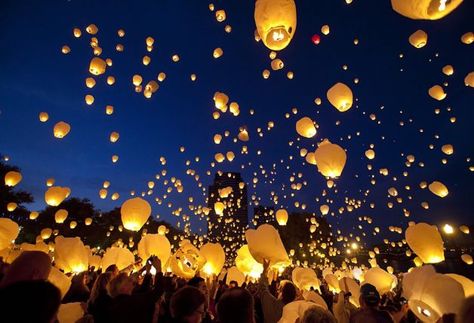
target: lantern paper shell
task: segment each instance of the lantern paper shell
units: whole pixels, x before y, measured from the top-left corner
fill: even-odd
[[[237,267],[233,266],[227,270],[227,276],[226,283],[228,284],[232,281],[238,282],[237,283],[238,286],[242,286],[245,281],[245,277],[244,274],[239,271]]]
[[[122,270],[133,264],[135,259],[133,254],[127,248],[112,247],[107,249],[102,259],[102,268],[105,270],[111,265],[115,264],[119,270]]]
[[[13,187],[20,183],[22,179],[22,176],[20,172],[14,171],[10,171],[5,174],[4,181],[6,186]]]
[[[463,0],[440,1],[436,0],[412,0],[408,1],[404,0],[391,0],[392,9],[401,15],[413,19],[435,20],[440,19],[451,13],[454,10],[461,4]],[[444,2],[444,6],[440,4]]]
[[[277,211],[275,216],[278,224],[281,226],[285,226],[288,220],[288,213],[285,209],[281,209]]]
[[[64,303],[60,305],[57,315],[57,318],[59,323],[63,323],[76,322],[81,319],[84,315],[85,314],[82,305],[81,307],[81,302],[74,302],[70,303]]]
[[[329,140],[325,140],[320,143],[314,154],[315,161],[319,172],[324,176],[332,178],[335,178],[340,176],[344,168],[347,159],[346,152],[340,146],[336,144],[332,144]]]
[[[351,108],[353,103],[353,94],[351,89],[345,84],[339,82],[332,86],[327,92],[327,98],[333,107],[334,107],[341,112],[345,112]]]
[[[328,309],[327,305],[324,299],[317,293],[313,291],[303,291],[302,294],[304,300],[311,302],[325,309],[325,310],[329,310]]]
[[[283,266],[283,267],[287,266],[291,263],[289,259],[278,232],[272,225],[264,224],[255,229],[248,229],[245,233],[245,237],[248,244],[250,253],[256,261],[263,264],[264,259],[270,261],[270,265]]]
[[[339,289],[345,293],[351,293],[349,300],[354,306],[359,307],[360,307],[359,296],[360,298],[360,287],[358,283],[353,279],[348,277],[344,277],[339,280]]]
[[[206,262],[201,270],[207,275],[218,275],[221,271],[224,266],[225,262],[225,253],[223,247],[218,243],[206,243],[201,247],[200,251],[202,256],[206,258]]]
[[[60,204],[69,196],[71,192],[69,188],[66,187],[54,186],[48,189],[45,194],[45,200],[48,205],[53,206],[57,206]]]
[[[251,255],[247,244],[245,244],[237,251],[237,255],[235,261],[236,266],[241,273],[254,279],[258,279],[263,271],[263,265],[257,262]]]
[[[121,216],[122,222],[124,226],[127,230],[135,231],[139,231],[147,221],[151,213],[151,207],[149,203],[145,200],[139,197],[138,197],[127,200],[123,203],[121,207]]]
[[[45,243],[41,241],[35,244],[23,243],[20,246],[20,250],[23,251],[39,251],[43,252],[47,254],[49,253],[49,246]]]
[[[463,286],[465,297],[470,297],[474,295],[474,281],[464,276],[457,274],[449,273],[445,275],[450,277],[454,279]]]
[[[169,260],[169,265],[174,273],[180,277],[187,279],[194,277],[195,275],[202,267],[205,264],[206,260],[201,254],[199,250],[191,244],[188,240],[183,240],[181,246]]]
[[[445,258],[444,255],[443,241],[439,232],[436,226],[433,226],[426,223],[419,223],[408,227],[405,233],[405,237],[408,245],[417,255],[426,264],[443,262]]]
[[[54,138],[55,137],[61,139],[65,137],[70,131],[71,128],[69,124],[65,122],[61,121],[61,122],[56,123],[53,129]]]
[[[299,135],[306,138],[311,138],[315,136],[317,132],[316,128],[312,120],[308,117],[303,117],[296,122],[296,130]]]
[[[55,214],[55,222],[59,224],[64,223],[68,215],[68,211],[64,209],[59,209]]]
[[[442,198],[446,197],[449,193],[448,188],[442,183],[438,181],[435,181],[428,185],[429,190],[434,194]]]
[[[364,284],[366,283],[371,284],[376,287],[377,291],[382,295],[388,292],[397,286],[397,278],[393,275],[382,269],[378,267],[375,267],[370,269],[365,273],[364,278]]]
[[[444,89],[439,85],[434,85],[428,90],[428,94],[434,99],[438,100],[439,101],[443,100],[447,95],[444,91]]]
[[[171,254],[171,246],[169,241],[164,235],[154,234],[147,234],[141,239],[138,245],[138,255],[144,262],[152,255],[156,256],[160,259],[163,266],[165,265],[167,261]]]
[[[58,269],[54,267],[52,267],[49,275],[48,280],[50,282],[54,285],[60,290],[61,294],[61,298],[63,298],[69,289],[71,285],[71,279],[63,273]]]
[[[292,280],[296,287],[302,290],[310,291],[312,287],[315,291],[320,289],[320,282],[316,275],[315,271],[313,269],[309,268],[295,267],[292,272]]]
[[[55,240],[55,246],[54,255],[55,265],[65,273],[79,273],[87,270],[88,268],[89,252],[79,237],[67,238],[61,236],[57,236]]]
[[[102,59],[98,57],[94,57],[90,62],[89,68],[89,72],[94,75],[99,75],[104,74],[107,66],[106,62]]]
[[[11,245],[12,241],[16,239],[19,233],[19,227],[17,223],[12,220],[8,218],[0,218],[0,250],[7,248]]]
[[[294,301],[284,305],[281,319],[277,322],[282,323],[292,323],[296,322],[303,317],[305,311],[312,307],[318,306],[314,303],[309,301],[303,300],[297,300],[299,301]]]
[[[428,40],[428,36],[427,33],[422,30],[418,30],[409,36],[409,42],[413,47],[417,48],[421,48],[423,47],[427,44]]]
[[[46,228],[41,230],[40,235],[43,240],[49,239],[51,237],[52,233],[52,229],[50,228]]]
[[[296,30],[297,19],[295,2],[292,0],[257,0],[255,4],[254,18],[258,34],[267,48],[278,51],[287,47],[293,37]]]

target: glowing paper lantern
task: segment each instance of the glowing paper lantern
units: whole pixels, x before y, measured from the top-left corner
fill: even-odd
[[[244,274],[239,271],[237,267],[233,266],[227,270],[227,276],[226,283],[228,284],[232,281],[233,281],[237,282],[237,286],[243,286],[241,285],[245,282],[245,278]]]
[[[370,269],[365,273],[364,278],[364,283],[369,283],[375,286],[380,295],[384,294],[388,292],[397,286],[397,278],[393,275],[384,270],[379,267],[375,267]]]
[[[429,95],[434,99],[438,100],[439,101],[443,100],[447,95],[444,91],[444,89],[439,85],[434,85],[436,86],[432,86],[428,91]]]
[[[274,71],[282,69],[284,66],[284,64],[282,60],[277,58],[277,59],[272,60],[271,63],[271,67],[273,71],[274,69]]]
[[[296,130],[299,135],[306,138],[311,138],[315,136],[317,132],[316,128],[312,120],[308,117],[303,117],[296,122]]]
[[[165,265],[167,261],[171,254],[171,246],[169,241],[164,235],[154,234],[148,234],[143,236],[138,245],[138,255],[144,262],[152,255],[156,256],[160,259],[163,266]]]
[[[0,250],[7,248],[11,245],[12,241],[14,241],[17,237],[19,233],[19,227],[17,223],[8,218],[0,218]]]
[[[48,228],[46,228],[41,230],[40,235],[43,240],[49,239],[51,237],[52,233],[52,229]]]
[[[218,275],[221,271],[224,266],[225,262],[225,253],[223,247],[218,243],[206,243],[200,248],[200,252],[202,256],[206,259],[206,262],[202,268],[202,272],[209,276],[210,275]]]
[[[49,116],[47,112],[41,112],[39,115],[39,120],[42,122],[47,122],[49,118]]]
[[[90,226],[91,225],[93,220],[91,220],[93,219],[89,217],[84,220],[84,224],[87,226]]]
[[[327,177],[334,178],[340,176],[344,168],[347,159],[346,152],[340,146],[336,144],[332,144],[329,140],[325,140],[320,143],[314,154],[314,156],[318,170],[322,175]]]
[[[55,222],[59,224],[64,223],[68,215],[68,211],[64,209],[59,209],[55,214]]]
[[[375,151],[371,149],[369,149],[365,151],[365,156],[370,160],[374,159],[375,157]]]
[[[60,305],[57,315],[58,322],[61,323],[65,323],[76,322],[84,316],[84,310],[80,302],[74,302],[72,303],[64,303]]]
[[[348,277],[344,277],[339,280],[339,289],[345,293],[351,293],[350,299],[349,300],[354,306],[359,307],[360,307],[359,299],[360,295],[360,287],[358,283],[353,279]]]
[[[45,200],[48,205],[53,206],[57,206],[60,204],[69,196],[71,192],[69,188],[66,187],[54,186],[48,189],[45,194]]]
[[[292,272],[292,280],[296,287],[302,290],[310,291],[312,287],[315,291],[320,289],[320,282],[316,275],[315,271],[313,269],[309,268],[295,267]]]
[[[52,283],[54,285],[60,290],[62,299],[65,296],[71,285],[71,279],[55,267],[52,267],[50,273],[48,277],[48,281]]]
[[[213,57],[217,59],[218,58],[222,56],[223,55],[223,51],[222,48],[218,48],[214,49],[213,53]]]
[[[54,255],[55,265],[66,273],[79,273],[87,270],[88,268],[89,252],[79,237],[67,238],[61,236],[55,237],[55,246]]]
[[[435,181],[430,184],[429,185],[428,187],[431,192],[436,195],[443,198],[447,196],[449,193],[448,188],[442,183],[438,181]]]
[[[427,43],[428,39],[428,35],[422,30],[418,30],[409,36],[409,42],[413,47],[417,48],[421,48],[424,47]]]
[[[22,176],[20,172],[14,171],[10,171],[5,174],[4,181],[6,186],[13,187],[15,186],[22,180]]]
[[[173,273],[183,278],[188,279],[192,278],[202,267],[205,264],[206,260],[201,254],[199,250],[195,247],[187,240],[183,240],[179,249],[175,253],[169,260],[169,265],[172,269]]]
[[[467,32],[461,36],[461,42],[468,45],[473,43],[474,41],[474,33],[472,32]]]
[[[451,65],[446,65],[442,68],[442,72],[446,75],[448,76],[453,75],[454,71],[453,66]]]
[[[322,205],[321,204],[320,209],[322,215],[327,215],[329,211],[329,209],[330,209],[328,205]]]
[[[450,0],[452,1],[444,0],[412,0],[408,1],[404,0],[391,0],[391,4],[394,11],[406,17],[413,19],[418,19],[435,20],[440,19],[452,12],[455,8],[456,9],[463,0]]]
[[[31,220],[36,220],[34,219],[38,218],[39,214],[39,212],[34,211],[30,213],[29,218]]]
[[[119,270],[122,270],[133,264],[135,260],[133,254],[127,248],[112,247],[107,249],[102,259],[102,268],[105,270],[111,265],[115,264]]]
[[[89,68],[89,72],[94,75],[100,75],[105,73],[106,67],[107,66],[106,62],[102,59],[98,57],[94,57],[90,62]]]
[[[462,261],[469,265],[472,265],[474,263],[473,260],[472,256],[468,254],[462,254],[461,257]]]
[[[314,303],[309,301],[303,300],[297,300],[284,305],[281,319],[277,322],[282,323],[291,323],[298,322],[303,316],[306,310],[310,309],[308,308],[319,306]]]
[[[264,259],[270,261],[270,265],[285,267],[291,263],[279,235],[278,231],[272,226],[264,223],[255,230],[251,229],[246,230],[245,237],[249,247],[249,250],[254,259],[260,263],[263,263]]]
[[[245,244],[237,251],[237,255],[235,261],[236,266],[241,273],[254,279],[258,279],[263,271],[263,265],[257,262],[251,255],[247,244]]]
[[[465,85],[470,87],[474,87],[474,72],[471,72],[467,74],[464,80]]]
[[[55,137],[60,139],[63,138],[69,133],[71,128],[69,124],[65,122],[61,121],[61,122],[56,123],[53,129],[54,138]]]
[[[450,144],[446,144],[441,147],[442,152],[446,154],[447,155],[452,155],[454,153],[454,149],[452,145]]]
[[[474,295],[474,282],[468,278],[464,276],[456,274],[450,273],[444,275],[448,276],[454,279],[463,286],[465,297],[470,297]]]
[[[277,211],[275,216],[277,221],[280,226],[285,226],[288,220],[288,213],[285,209],[281,209]]]
[[[278,51],[284,49],[290,42],[296,30],[297,19],[296,12],[296,7],[293,0],[257,0],[255,4],[254,18],[258,34],[265,45],[269,49]]]
[[[320,42],[320,36],[318,34],[314,34],[311,39],[311,40],[314,45],[318,45]]]
[[[119,133],[117,132],[112,132],[110,135],[110,142],[114,143],[118,141],[119,137]]]
[[[225,208],[225,205],[221,202],[216,202],[214,205],[214,210],[216,214],[217,215],[222,216]]]
[[[339,82],[332,86],[327,92],[327,98],[334,107],[341,112],[344,112],[348,110],[352,107],[353,99],[353,95],[352,91],[348,86],[343,83]]]
[[[426,223],[419,223],[408,227],[405,233],[405,237],[408,245],[424,263],[438,263],[444,261],[444,255],[443,242],[440,234],[436,226],[433,226]]]
[[[121,215],[123,226],[128,230],[135,231],[139,231],[147,221],[151,213],[151,207],[149,203],[145,200],[139,197],[137,197],[128,200],[123,203],[121,207]]]

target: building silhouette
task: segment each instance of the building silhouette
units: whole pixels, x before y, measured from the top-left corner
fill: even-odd
[[[259,206],[254,207],[254,215],[252,221],[253,226],[256,228],[261,225],[264,224],[270,224],[276,227],[275,211],[274,207],[268,207],[259,205]]]
[[[242,178],[240,173],[232,172],[218,172],[215,176],[213,184],[209,186],[207,203],[209,208],[208,237],[211,242],[220,242],[226,253],[226,259],[233,260],[237,249],[245,242],[245,231],[248,227],[248,205],[247,188]],[[226,206],[221,214],[217,214],[215,210],[215,206],[218,201],[222,203]]]

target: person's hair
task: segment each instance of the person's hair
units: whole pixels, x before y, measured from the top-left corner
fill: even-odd
[[[185,286],[180,289],[171,297],[170,304],[170,308],[171,314],[174,319],[179,322],[184,322],[185,318],[193,314],[206,300],[204,295],[198,288],[191,286]]]
[[[229,289],[223,293],[219,300],[217,304],[217,313],[218,321],[225,323],[245,323],[254,322],[254,301],[252,296],[250,292],[245,289],[237,287],[239,288],[235,288]]]
[[[205,282],[205,280],[203,278],[196,276],[192,278],[187,282],[187,285],[195,287],[198,287],[201,282]]]
[[[26,322],[49,323],[55,318],[61,302],[61,294],[59,289],[49,282],[42,280],[32,280],[28,281],[20,281],[9,285],[0,289],[0,302],[2,309],[1,318],[3,322]]]
[[[471,297],[466,298],[461,306],[461,307],[456,318],[456,323],[473,322],[474,322],[474,296],[469,296]]]
[[[0,287],[9,285],[10,284],[21,281],[38,280],[46,280],[48,277],[51,270],[51,258],[45,253],[41,251],[24,251],[14,260],[8,268],[5,275],[0,283]]]
[[[107,290],[108,290],[110,296],[113,298],[121,294],[121,289],[123,285],[127,282],[131,280],[131,278],[125,273],[121,273],[112,279],[111,279],[107,286]]]
[[[337,321],[331,312],[330,312],[319,306],[315,305],[308,308],[304,313],[302,317],[299,321],[299,323],[337,323]]]
[[[108,285],[112,278],[112,272],[107,272],[100,274],[95,281],[92,288],[89,299],[89,303],[94,303],[100,294],[106,293],[107,294],[108,293],[107,289],[107,285]]]
[[[296,289],[292,282],[286,282],[283,286],[281,291],[282,299],[283,304],[285,305],[295,300],[296,296]]]
[[[112,273],[118,270],[118,268],[115,264],[111,264],[113,265],[109,265],[106,269],[105,272],[112,272]]]

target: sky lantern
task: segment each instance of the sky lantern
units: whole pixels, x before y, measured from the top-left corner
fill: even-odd
[[[217,10],[215,13],[216,20],[219,22],[222,22],[226,20],[226,14],[225,10],[224,10],[220,9],[222,10]]]
[[[453,75],[454,71],[454,69],[452,65],[446,65],[442,68],[442,72],[446,75],[449,76]]]
[[[134,263],[135,259],[134,255],[127,248],[115,247],[111,247],[107,249],[102,258],[102,267],[104,270],[111,265],[115,264],[119,270],[123,270]]]
[[[417,30],[417,31],[410,35],[409,38],[409,42],[412,46],[416,48],[420,48],[424,47],[427,43],[428,39],[428,36],[426,32],[422,30]]]
[[[201,272],[208,276],[213,275],[217,276],[222,270],[224,266],[225,262],[225,253],[223,247],[218,243],[206,243],[200,248],[200,252],[202,256],[206,259],[206,262],[202,268]]]
[[[326,36],[330,33],[330,29],[329,25],[323,25],[321,28],[321,33]]]
[[[49,239],[51,237],[52,233],[52,229],[50,228],[45,228],[41,230],[40,235],[43,240]]]
[[[320,36],[318,34],[314,34],[311,38],[311,40],[314,45],[318,45],[320,42]]]
[[[428,20],[435,20],[440,19],[444,17],[450,13],[455,9],[461,4],[463,0],[413,0],[409,1],[401,0],[391,0],[391,4],[394,11],[406,17],[417,20],[419,19]]]
[[[74,27],[73,32],[74,37],[78,38],[81,37],[82,33],[80,29],[79,28],[75,28]]]
[[[69,226],[71,230],[72,229],[75,229],[77,226],[77,221],[71,221]]]
[[[120,135],[119,134],[119,133],[114,131],[114,133],[113,131],[110,135],[110,142],[114,143],[118,141]]]
[[[55,222],[59,224],[63,224],[66,219],[68,215],[68,211],[64,209],[59,209],[55,214]]]
[[[179,248],[174,255],[170,257],[168,263],[174,273],[180,277],[187,279],[194,277],[195,275],[202,267],[205,264],[206,260],[197,248],[191,244],[189,240],[182,240]]]
[[[467,32],[461,36],[461,42],[467,45],[472,44],[474,41],[474,33],[472,32]]]
[[[86,27],[86,32],[92,35],[93,35],[97,34],[98,30],[98,28],[95,24],[91,24]]]
[[[316,273],[312,268],[307,268],[297,267],[293,269],[291,277],[292,277],[292,280],[296,287],[303,291],[308,291],[312,289],[316,290],[320,290],[320,282],[317,277]]]
[[[325,204],[320,206],[320,211],[322,215],[327,215],[329,211],[329,209],[330,209],[328,205]]]
[[[454,149],[452,145],[450,144],[446,144],[441,147],[442,152],[446,154],[447,155],[452,155],[454,153]]]
[[[365,156],[370,160],[374,159],[375,157],[375,151],[371,149],[369,149],[365,151]]]
[[[106,67],[107,65],[105,61],[99,57],[93,57],[89,65],[89,72],[94,75],[100,75],[105,73]]]
[[[444,261],[444,252],[443,241],[439,232],[436,226],[433,226],[426,223],[418,223],[407,228],[405,234],[405,238],[408,245],[417,255],[423,262],[428,264],[433,263],[438,263]]]
[[[93,221],[91,217],[87,217],[84,221],[84,223],[86,226],[90,226],[91,225]]]
[[[245,233],[245,237],[248,244],[250,253],[256,261],[263,264],[263,260],[269,260],[271,266],[287,267],[291,262],[289,259],[278,232],[272,225],[264,224],[255,229],[248,229]]]
[[[335,178],[340,176],[344,168],[347,158],[346,153],[340,146],[336,144],[332,144],[329,140],[325,139],[324,141],[320,143],[314,154],[315,161],[319,172],[324,176],[332,178]]]
[[[34,211],[30,213],[29,218],[30,220],[34,220],[38,218],[39,214],[39,212]]]
[[[237,251],[237,255],[235,261],[236,266],[239,271],[245,275],[250,277],[254,279],[258,279],[263,271],[263,265],[257,262],[251,255],[247,244],[245,244]]]
[[[225,205],[221,202],[216,202],[214,205],[214,210],[216,214],[217,215],[222,216],[225,208]]]
[[[275,215],[277,222],[280,226],[286,226],[286,224],[288,220],[288,212],[284,209],[279,209],[276,213]]]
[[[338,82],[330,88],[327,92],[327,98],[334,107],[341,112],[345,112],[351,108],[353,103],[353,94],[351,89],[344,83]]]
[[[428,94],[434,99],[438,100],[439,101],[443,100],[447,95],[444,91],[444,89],[439,85],[434,85],[428,90]]]
[[[375,286],[380,295],[384,294],[388,292],[397,286],[397,278],[393,275],[384,270],[379,267],[373,267],[366,272],[364,276],[364,283],[361,284],[367,283],[371,284]]]
[[[467,86],[472,87],[474,87],[474,72],[471,72],[467,74],[464,80],[464,84]]]
[[[220,110],[224,112],[227,110],[227,104],[229,100],[229,98],[225,93],[219,92],[215,92],[213,99],[215,103],[215,107]]]
[[[158,228],[158,234],[164,236],[166,234],[167,230],[166,226],[162,225],[161,224]]]
[[[249,135],[247,129],[243,128],[239,130],[238,139],[244,142],[250,141],[249,140]]]
[[[239,270],[235,265],[227,270],[227,273],[226,284],[228,284],[232,281],[233,281],[237,282],[237,286],[242,286],[245,281],[245,277],[243,273],[239,271]]]
[[[296,130],[299,135],[306,138],[311,138],[315,136],[317,132],[316,128],[313,121],[308,117],[303,117],[296,122]]]
[[[144,262],[151,256],[157,256],[161,261],[163,268],[171,254],[171,246],[169,241],[164,235],[156,234],[146,234],[142,238],[138,244],[138,255]]]
[[[462,254],[461,257],[462,261],[466,263],[468,265],[472,265],[474,263],[473,260],[472,256],[468,254]]]
[[[67,187],[53,186],[48,189],[45,194],[45,200],[48,205],[53,206],[57,206],[63,202],[70,194],[71,192],[69,188]]]
[[[254,18],[258,34],[267,48],[277,51],[284,49],[290,42],[293,37],[296,30],[297,19],[295,2],[292,0],[257,0],[255,4]]]
[[[20,183],[22,179],[22,176],[20,172],[14,171],[10,171],[5,174],[4,181],[6,186],[13,187]]]
[[[94,103],[95,99],[93,95],[86,95],[85,97],[85,101],[87,105],[92,105]]]
[[[275,59],[271,61],[271,67],[273,71],[274,69],[274,71],[282,69],[284,66],[284,64],[282,60],[278,58]]]
[[[470,231],[469,227],[465,225],[461,225],[459,228],[459,230],[465,234],[469,234],[470,232]]]
[[[123,226],[128,230],[135,231],[139,231],[147,221],[151,213],[151,207],[149,203],[145,200],[139,197],[129,199],[122,204],[121,209],[121,215]]]
[[[436,195],[443,198],[447,196],[449,193],[448,188],[442,183],[438,181],[433,181],[428,187],[431,192]]]
[[[360,287],[358,283],[353,279],[349,277],[342,277],[339,281],[339,286],[340,290],[344,292],[345,294],[350,293],[351,293],[350,299],[349,300],[354,306],[359,307],[360,307],[359,299],[360,295]]]
[[[69,133],[71,128],[69,124],[65,122],[61,121],[57,123],[56,123],[53,129],[54,138],[55,137],[61,139],[63,138]]]
[[[222,163],[225,159],[225,157],[222,153],[219,153],[215,154],[215,159],[218,163]]]
[[[99,192],[99,196],[101,199],[105,199],[106,198],[108,193],[107,189],[101,189]]]
[[[17,223],[12,220],[8,218],[0,218],[0,250],[2,250],[9,247],[11,244],[17,237],[19,233],[20,229]]]
[[[219,48],[215,48],[213,52],[213,57],[217,59],[218,58],[219,58],[223,55],[223,51],[222,48],[218,47]]]
[[[39,120],[42,122],[47,122],[49,120],[49,116],[47,112],[40,112],[39,116]]]
[[[71,279],[62,272],[57,268],[56,267],[52,267],[50,273],[48,277],[48,281],[50,282],[60,290],[62,299],[65,296],[69,289],[71,285]]]
[[[61,236],[55,237],[55,244],[54,257],[55,265],[66,273],[79,273],[87,270],[88,268],[89,252],[79,237],[66,238]]]

